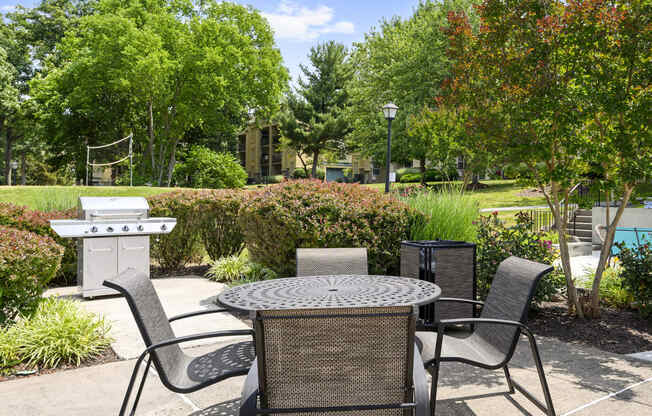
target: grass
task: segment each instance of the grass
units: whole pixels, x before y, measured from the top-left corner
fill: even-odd
[[[170,191],[172,188],[146,187],[131,187],[125,186],[103,187],[69,186],[0,186],[0,202],[8,202],[17,205],[23,205],[33,209],[44,211],[62,210],[72,208],[77,206],[79,196],[142,196],[146,197]]]
[[[413,225],[410,231],[410,238],[416,240],[432,240],[437,239],[467,241],[476,241],[476,228],[474,224],[479,215],[477,202],[470,194],[463,194],[452,187],[436,191],[424,192],[405,198],[405,202],[417,210],[427,215],[428,219],[424,222]]]

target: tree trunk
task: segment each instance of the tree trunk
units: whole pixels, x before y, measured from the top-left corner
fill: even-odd
[[[13,142],[11,127],[6,127],[6,136],[4,154],[4,159],[5,168],[4,172],[5,178],[5,182],[8,186],[12,186],[11,179],[11,165]]]
[[[602,248],[598,265],[595,274],[592,286],[591,303],[591,317],[596,318],[600,317],[600,297],[599,292],[600,284],[603,273],[606,268],[609,257],[614,240],[617,225],[621,217],[634,189],[634,186],[625,185],[624,193],[620,204],[614,217],[613,221],[609,222],[609,215],[606,219],[607,231]],[[607,201],[607,210],[610,200],[607,192],[606,203]]]
[[[176,163],[176,149],[179,141],[178,137],[177,139],[175,139],[172,145],[170,158],[169,160],[167,178],[166,186],[169,187],[171,186],[171,183],[175,165]]]
[[[154,131],[153,108],[152,102],[150,99],[148,102],[148,151],[150,155],[150,159],[151,171],[152,178],[154,178],[156,174],[156,167],[154,149]]]
[[[21,185],[25,186],[26,184],[26,154],[24,150],[21,155]]]
[[[425,157],[419,160],[420,164],[420,166],[421,182],[420,180],[421,185],[425,185],[425,178],[426,168],[425,164],[426,160]]]
[[[471,171],[465,168],[463,171],[463,181],[461,191],[463,193],[465,192],[468,186],[471,181],[473,174]]]
[[[311,178],[316,178],[317,176],[317,171],[319,154],[320,152],[319,151],[315,151],[313,154],[313,158],[311,174]]]
[[[301,152],[297,152],[297,155],[299,159],[302,164],[306,177],[310,177],[310,173],[304,160],[301,154]]]

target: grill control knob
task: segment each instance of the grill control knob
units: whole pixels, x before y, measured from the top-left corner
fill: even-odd
[[[138,231],[144,231],[144,226],[142,224],[140,225],[137,226]]]
[[[94,233],[98,231],[98,228],[95,226],[92,226],[90,230],[93,234]]]
[[[106,231],[108,232],[112,232],[114,231],[113,227],[109,226],[110,227],[107,227]]]
[[[167,230],[167,226],[164,224],[162,224],[161,227],[160,227],[162,231],[163,231]]]
[[[125,224],[122,228],[122,231],[127,232],[129,231],[129,227],[126,225]]]

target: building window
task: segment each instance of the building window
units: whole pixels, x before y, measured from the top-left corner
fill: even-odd
[[[270,127],[271,134],[272,140],[272,158],[271,175],[280,175],[282,172],[282,160],[283,154],[280,148],[280,133],[277,127]]]
[[[240,163],[243,167],[246,167],[246,134],[245,136],[244,134],[239,136],[238,141],[238,152]]]
[[[464,157],[458,157],[457,160],[457,169],[465,169],[465,162]]]
[[[270,145],[269,128],[261,128],[260,145],[261,152],[260,167],[260,171],[262,176],[269,176],[269,165],[270,149]]]

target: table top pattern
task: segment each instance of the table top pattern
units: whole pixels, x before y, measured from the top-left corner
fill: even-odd
[[[276,279],[246,284],[229,289],[218,296],[220,303],[229,308],[244,311],[251,311],[277,309],[307,309],[415,305],[431,303],[441,295],[440,287],[430,282],[405,277],[372,275],[336,275],[334,276],[313,276]]]

